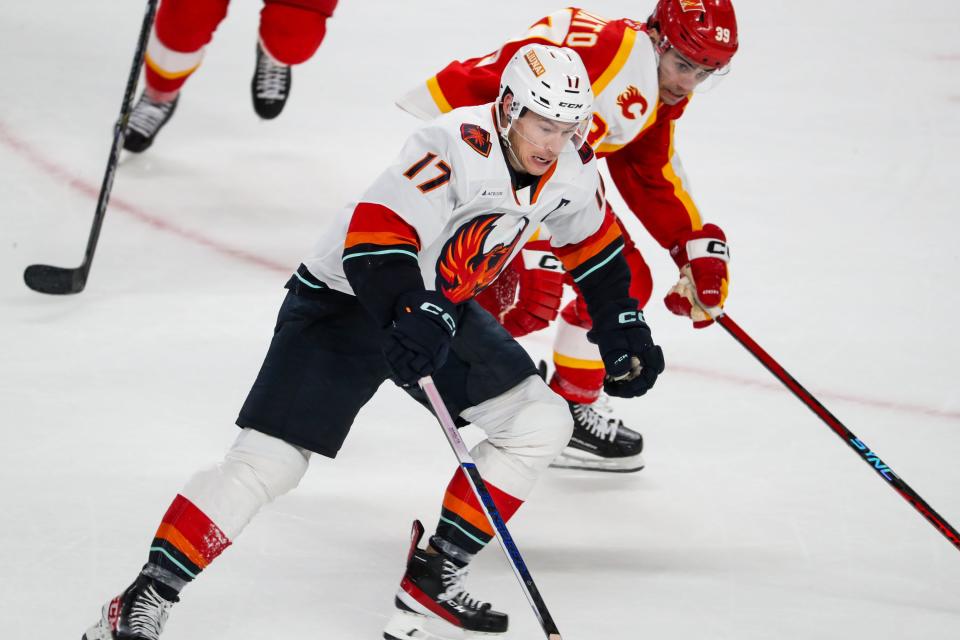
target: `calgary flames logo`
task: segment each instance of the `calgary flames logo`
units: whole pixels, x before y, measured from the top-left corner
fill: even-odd
[[[506,264],[528,223],[524,217],[518,229],[515,225],[504,225],[498,229],[498,221],[510,221],[501,214],[491,214],[473,219],[458,229],[446,243],[441,251],[437,264],[437,289],[453,302],[457,303],[470,299],[492,283]],[[502,238],[507,234],[512,234],[511,238]]]
[[[626,90],[619,95],[616,100],[617,104],[621,109],[623,116],[629,119],[636,119],[637,114],[632,109],[635,105],[639,105],[639,115],[644,115],[648,107],[648,103],[636,86],[629,85]]]

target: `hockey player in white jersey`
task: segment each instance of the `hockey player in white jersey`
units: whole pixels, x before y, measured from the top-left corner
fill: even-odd
[[[510,518],[527,498],[537,479],[569,440],[573,424],[564,400],[551,391],[522,347],[471,298],[491,284],[541,223],[551,231],[556,253],[579,284],[594,321],[590,338],[599,346],[609,374],[607,385],[624,395],[641,395],[651,388],[663,369],[663,357],[629,292],[629,275],[618,225],[606,214],[592,150],[583,140],[592,113],[592,92],[581,59],[571,51],[536,44],[520,50],[504,71],[497,102],[454,111],[416,130],[394,162],[328,232],[290,280],[266,359],[236,421],[242,432],[221,463],[194,475],[170,505],[152,542],[147,562],[133,584],[103,607],[102,618],[84,634],[85,640],[157,639],[181,590],[232,543],[261,506],[294,488],[305,473],[311,452],[335,458],[358,412],[385,380],[391,379],[423,403],[417,380],[431,374],[451,414],[484,430],[488,437],[470,451],[504,520]],[[422,548],[423,526],[416,520],[410,553],[384,637],[391,640],[504,633],[508,617],[470,595],[464,585],[469,562],[495,535],[459,467],[447,488],[437,528]]]

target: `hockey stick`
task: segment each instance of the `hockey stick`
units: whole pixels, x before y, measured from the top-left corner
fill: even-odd
[[[50,294],[72,294],[81,292],[85,286],[105,215],[121,148],[124,140],[128,120],[132,110],[133,96],[138,83],[140,72],[144,59],[147,40],[155,16],[158,0],[148,0],[135,54],[128,80],[119,117],[115,125],[113,142],[98,199],[94,217],[82,264],[75,268],[65,268],[41,264],[34,264],[27,267],[24,273],[24,281],[28,287],[38,292]]]
[[[431,377],[427,375],[418,382],[425,393],[434,412],[440,423],[447,438],[474,493],[480,501],[487,519],[497,532],[497,538],[544,632],[549,640],[561,640],[561,636],[505,524],[492,498],[435,385]]]
[[[960,534],[887,465],[883,462],[875,452],[848,429],[765,351],[741,328],[728,316],[722,312],[712,318],[721,326],[748,351],[783,384],[843,440],[897,492],[907,501],[960,551]]]

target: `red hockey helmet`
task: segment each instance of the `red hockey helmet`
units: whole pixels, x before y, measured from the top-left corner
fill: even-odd
[[[695,63],[714,68],[721,68],[728,64],[738,48],[737,25],[732,0],[659,0],[647,23],[649,28],[656,28],[662,38],[658,47],[661,53],[672,47]]]

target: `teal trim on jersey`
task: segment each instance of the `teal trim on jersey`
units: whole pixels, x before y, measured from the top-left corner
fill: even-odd
[[[297,278],[301,282],[311,288],[316,289],[321,289],[326,288],[319,285],[310,282],[301,276],[298,272],[294,272],[294,274]]]
[[[465,535],[477,543],[482,545],[486,545],[489,541],[485,541],[478,538],[473,535],[467,531],[461,526],[455,522],[451,520],[446,518],[441,515],[439,518],[442,521],[447,523],[461,531]]]
[[[380,255],[393,253],[407,255],[418,261],[418,255],[409,251],[393,249],[379,251],[358,253],[351,254],[343,257],[341,262],[357,257],[372,255]]]
[[[150,551],[156,551],[161,553],[169,559],[173,563],[193,579],[198,577],[188,569],[181,563],[176,559],[165,549],[161,547],[150,547]]]
[[[588,270],[580,276],[574,279],[575,283],[579,282],[592,273],[606,264],[622,251],[625,245],[621,245],[607,258],[598,264]]]

